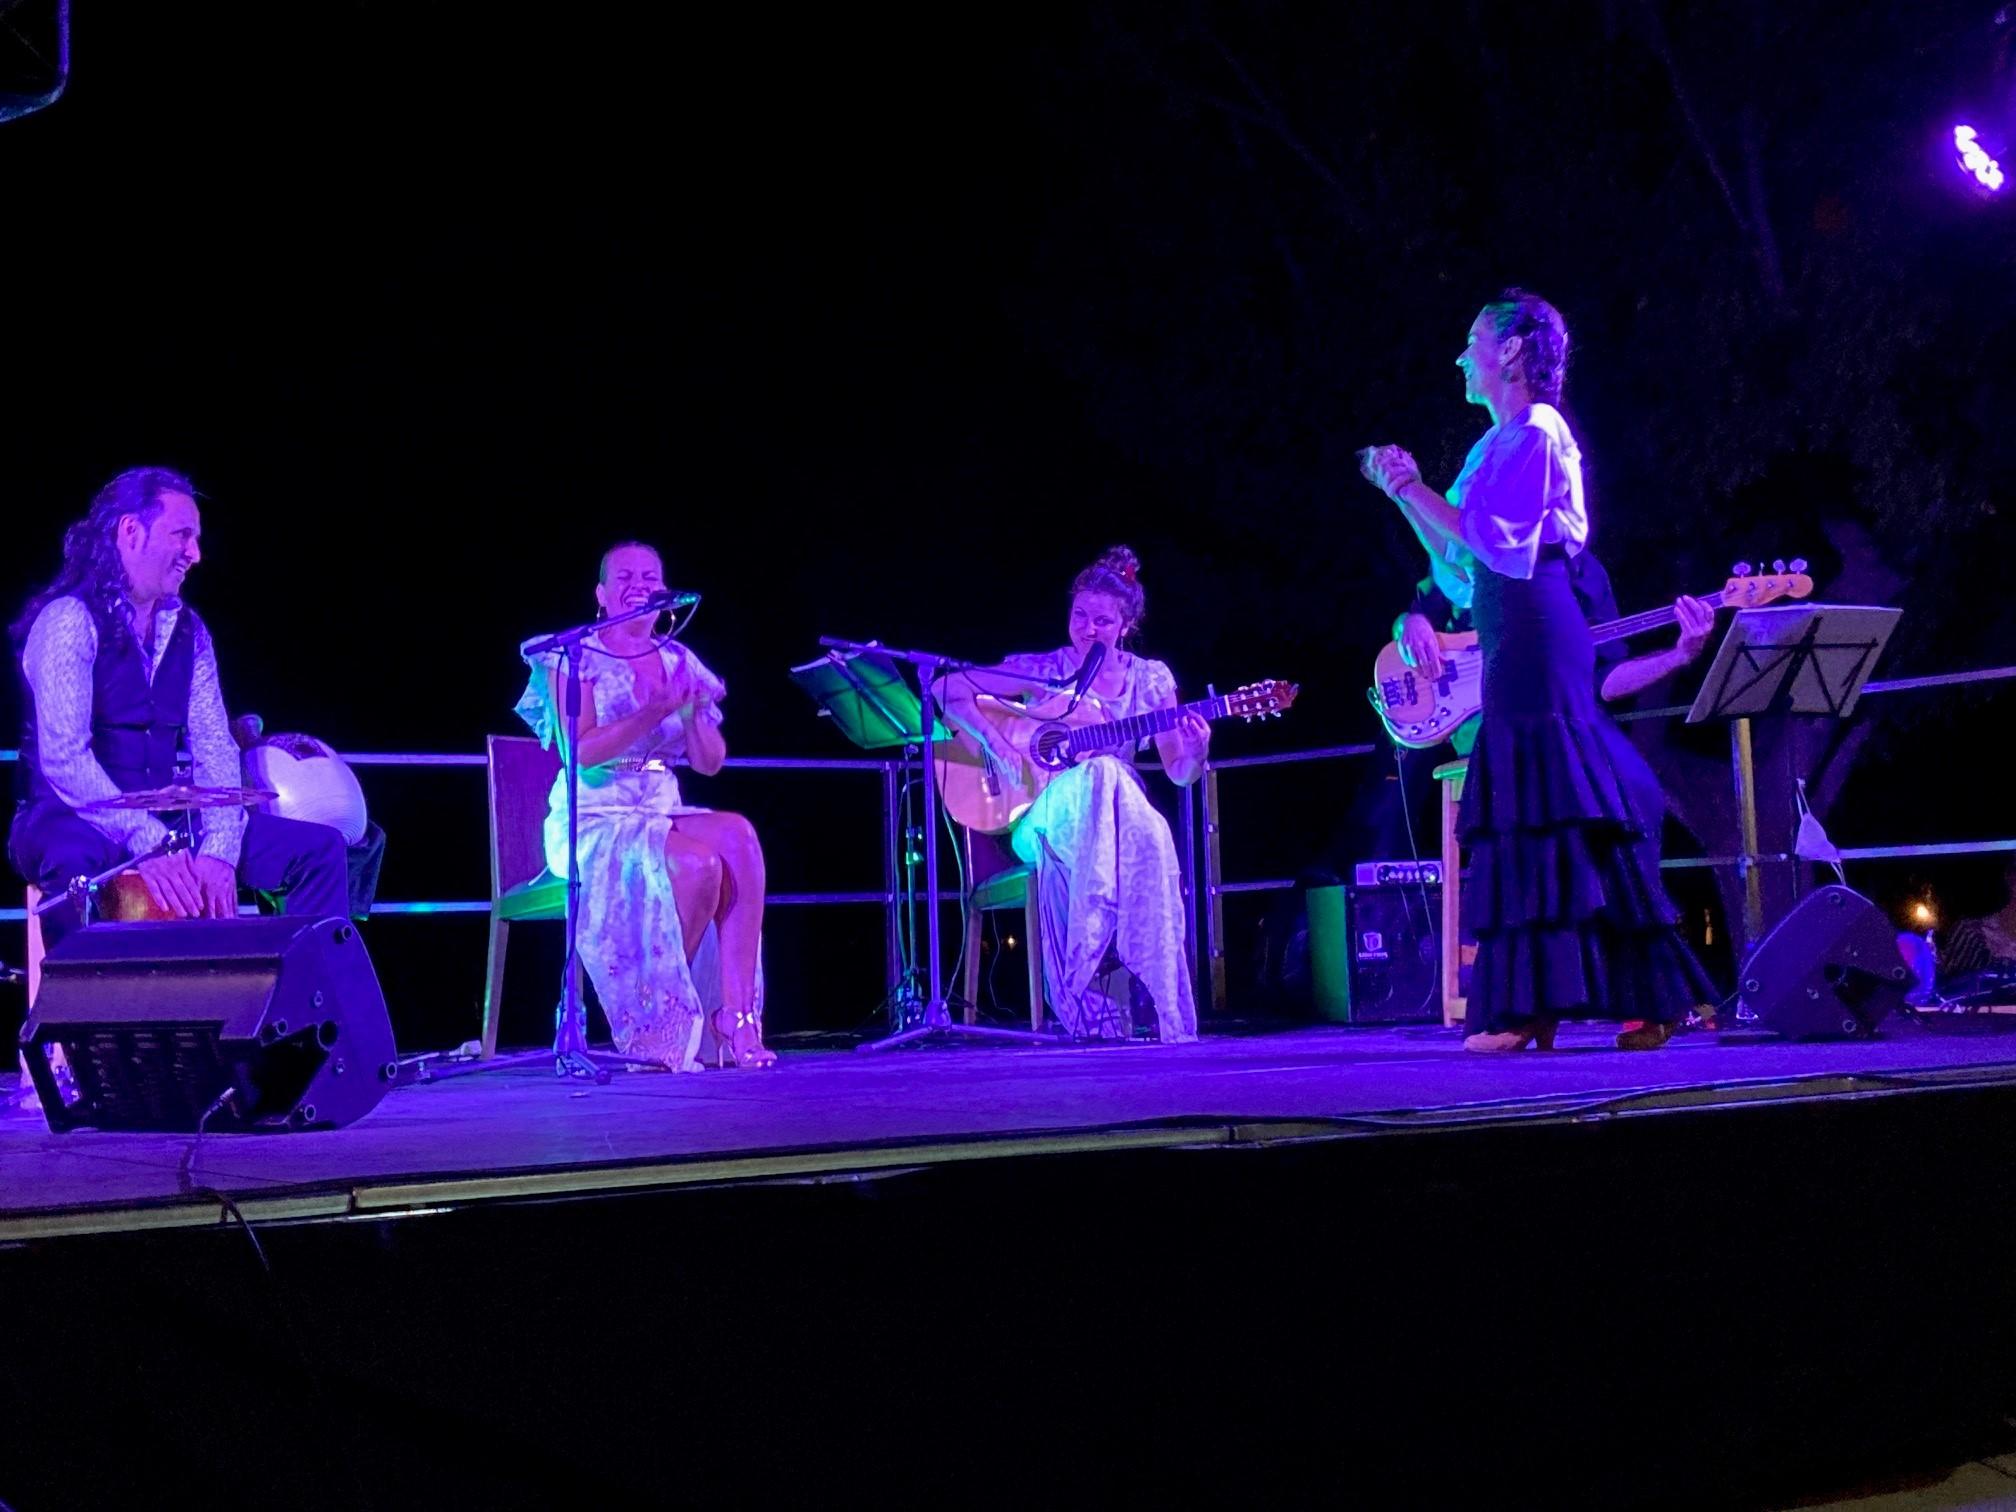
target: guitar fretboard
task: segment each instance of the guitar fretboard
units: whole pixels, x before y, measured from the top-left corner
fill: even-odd
[[[1630,637],[1672,624],[1677,621],[1677,611],[1672,605],[1591,626],[1591,638],[1598,644]],[[1712,611],[1722,606],[1726,597],[1726,590],[1719,590],[1702,598],[1700,602]]]
[[[1224,695],[1208,699],[1075,729],[1067,741],[1067,751],[1074,757],[1087,751],[1112,746],[1128,746],[1173,728],[1187,714],[1198,714],[1208,721],[1227,716],[1232,710],[1232,696]]]

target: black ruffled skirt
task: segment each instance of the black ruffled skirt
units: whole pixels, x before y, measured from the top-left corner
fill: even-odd
[[[1528,581],[1480,569],[1472,614],[1484,655],[1483,714],[1461,804],[1461,837],[1471,856],[1463,893],[1465,919],[1479,945],[1468,998],[1468,1032],[1499,1032],[1536,1019],[1591,1018],[1677,1022],[1694,1006],[1715,1001],[1713,986],[1676,929],[1677,915],[1658,873],[1664,802],[1657,778],[1597,702],[1593,647],[1563,559],[1544,559]]]

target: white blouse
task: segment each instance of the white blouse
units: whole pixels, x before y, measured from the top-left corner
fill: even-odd
[[[1562,543],[1573,556],[1584,548],[1589,534],[1579,447],[1562,414],[1550,404],[1536,403],[1484,433],[1472,447],[1446,498],[1458,510],[1460,542],[1450,542],[1446,555],[1448,564],[1461,567],[1466,557],[1503,576],[1530,579],[1542,545]],[[1451,599],[1461,608],[1469,603],[1468,583]],[[1437,570],[1438,585],[1448,592],[1454,574]]]

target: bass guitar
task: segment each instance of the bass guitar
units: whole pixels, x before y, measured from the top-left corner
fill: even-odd
[[[1482,708],[1482,658],[1475,632],[1437,633],[1443,663],[1439,675],[1432,679],[1406,663],[1398,644],[1390,640],[1377,655],[1368,696],[1395,744],[1421,750],[1437,746]],[[1802,599],[1810,595],[1814,586],[1803,561],[1795,561],[1770,575],[1752,575],[1747,563],[1738,563],[1722,589],[1701,598],[1706,607],[1758,607],[1785,598]],[[1590,626],[1592,638],[1600,644],[1648,632],[1676,622],[1676,609],[1671,606]]]

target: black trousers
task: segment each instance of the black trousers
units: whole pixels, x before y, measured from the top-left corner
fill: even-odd
[[[347,849],[340,833],[329,826],[286,819],[256,811],[249,813],[236,875],[242,885],[283,897],[285,912],[317,918],[348,916],[350,888]],[[8,855],[17,872],[48,895],[63,892],[74,877],[98,875],[126,857],[126,850],[63,803],[48,798],[20,806],[9,834]],[[44,945],[50,947],[81,923],[67,901],[42,916]]]

